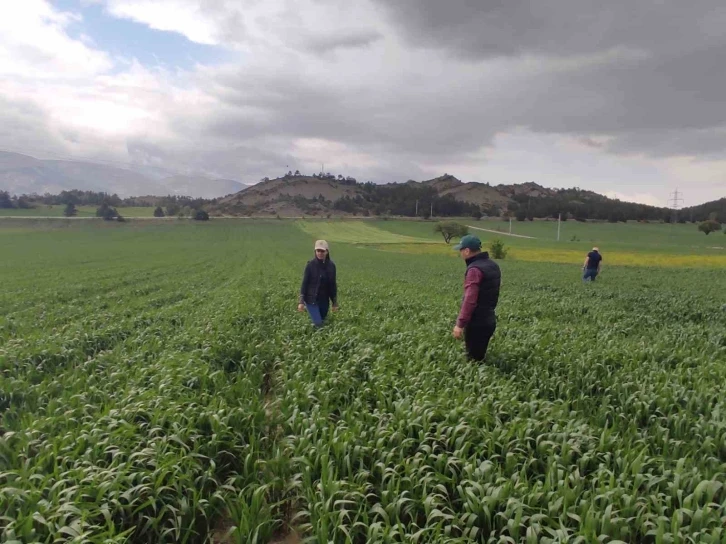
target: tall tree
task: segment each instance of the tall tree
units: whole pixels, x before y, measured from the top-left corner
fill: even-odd
[[[68,202],[66,205],[63,213],[65,217],[73,217],[77,215],[77,210],[75,204],[72,202]]]
[[[464,225],[454,222],[443,222],[437,224],[433,231],[442,235],[446,243],[449,244],[452,238],[457,237],[462,237],[468,234],[468,228]]]
[[[112,207],[108,203],[104,202],[96,211],[96,216],[102,218],[107,221],[112,220],[118,216],[118,212]]]
[[[708,235],[712,232],[716,232],[721,230],[721,224],[714,220],[710,219],[703,222],[698,226],[698,230]]]
[[[0,209],[9,209],[14,207],[11,197],[7,191],[0,191]]]

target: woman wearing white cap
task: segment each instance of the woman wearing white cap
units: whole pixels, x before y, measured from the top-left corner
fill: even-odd
[[[304,272],[299,299],[298,311],[302,312],[307,309],[315,327],[321,327],[328,313],[331,301],[333,311],[337,311],[337,291],[336,268],[330,257],[328,243],[324,240],[317,240],[315,244],[315,257],[307,263]]]

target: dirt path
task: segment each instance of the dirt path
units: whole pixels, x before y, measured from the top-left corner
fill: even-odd
[[[476,230],[508,236],[520,238],[531,239],[538,239],[535,237],[508,233],[495,230],[481,228],[468,225],[466,227]]]

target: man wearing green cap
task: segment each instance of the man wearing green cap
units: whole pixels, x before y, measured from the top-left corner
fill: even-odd
[[[467,235],[461,238],[461,242],[453,248],[459,251],[467,266],[465,277],[463,303],[452,334],[457,339],[464,338],[468,355],[471,360],[484,361],[490,340],[496,329],[496,317],[495,310],[498,302],[501,279],[501,272],[497,263],[490,259],[488,252],[481,252],[481,241],[477,236]]]

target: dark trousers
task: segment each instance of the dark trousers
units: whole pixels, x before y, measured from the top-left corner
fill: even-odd
[[[477,361],[484,361],[490,340],[496,329],[496,318],[490,317],[483,320],[478,320],[470,322],[464,329],[464,335],[467,352],[470,359]]]

